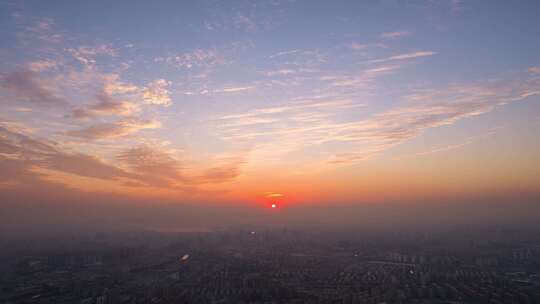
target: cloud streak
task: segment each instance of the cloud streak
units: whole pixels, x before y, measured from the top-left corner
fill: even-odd
[[[385,32],[380,35],[381,40],[382,39],[388,40],[399,39],[408,36],[410,36],[412,33],[408,31],[395,31],[393,32]]]
[[[436,52],[428,51],[416,51],[416,52],[400,54],[384,58],[371,60],[367,61],[367,63],[380,63],[392,61],[397,61],[413,59],[424,57],[432,56],[437,54]]]
[[[324,145],[337,142],[346,143],[350,152],[340,152],[329,155],[328,162],[334,164],[350,163],[368,159],[406,141],[418,136],[428,129],[451,124],[463,119],[480,115],[491,111],[495,108],[534,95],[540,95],[538,89],[540,85],[537,80],[532,79],[524,84],[514,83],[504,83],[452,86],[440,89],[420,90],[405,96],[408,105],[377,113],[366,119],[341,122],[337,120],[338,113],[334,107],[334,112],[321,112],[323,104],[307,104],[294,107],[290,106],[258,109],[242,114],[231,114],[222,118],[223,122],[220,126],[222,138],[229,140],[249,140],[256,142],[276,143],[273,147],[278,150],[280,146],[291,146],[297,150],[312,145]],[[316,118],[304,122],[300,117],[312,115]],[[354,104],[349,102],[340,104],[346,107]],[[338,103],[327,103],[335,107]]]
[[[214,184],[227,182],[233,180],[241,174],[241,166],[244,162],[242,158],[238,157],[231,157],[220,159],[213,161],[210,167],[193,171],[187,164],[183,164],[169,152],[143,145],[125,150],[118,155],[117,159],[129,167],[130,171],[135,172],[140,176],[139,181],[147,185],[159,187],[179,188],[180,189],[186,186],[195,186],[205,184]]]
[[[226,62],[222,55],[215,50],[209,49],[197,49],[190,52],[181,53],[176,55],[165,57],[159,57],[155,59],[155,62],[162,63],[160,62],[166,63],[178,68],[184,69],[203,68],[207,68],[222,65],[226,63]]]
[[[120,166],[115,166],[108,163],[95,156],[81,153],[73,153],[63,152],[58,144],[44,140],[37,140],[25,135],[0,126],[0,187],[8,187],[20,185],[24,183],[48,183],[51,172],[56,172],[120,183],[121,185],[133,187],[160,187],[183,191],[187,186],[194,191],[194,187],[204,184],[224,183],[232,180],[240,175],[240,167],[244,162],[241,158],[235,157],[223,158],[213,162],[209,167],[196,170],[190,174],[183,172],[185,167],[174,157],[168,152],[144,145],[131,148],[120,152],[116,158]]]
[[[140,107],[133,103],[126,101],[118,101],[112,96],[104,91],[100,91],[96,96],[98,102],[87,107],[83,108],[75,109],[71,115],[75,118],[88,118],[96,116],[106,115],[110,115],[129,116],[139,111],[140,111]]]
[[[20,133],[15,132],[0,126],[0,166],[4,168],[0,174],[0,180],[10,180],[16,183],[30,180],[35,181],[41,180],[45,177],[44,173],[39,173],[39,169],[53,170],[85,177],[95,178],[105,180],[113,180],[121,178],[129,178],[133,176],[123,170],[108,164],[96,157],[79,153],[70,153],[62,152],[56,144],[42,140],[37,140]]]
[[[96,124],[80,129],[65,132],[65,135],[89,140],[112,139],[126,136],[145,129],[157,129],[161,127],[161,123],[155,120],[140,119],[134,118],[125,118],[127,119],[122,119],[115,122]]]
[[[51,105],[56,106],[68,103],[65,99],[57,95],[49,85],[39,77],[38,73],[31,70],[27,70],[25,69],[9,73],[1,78],[2,87],[16,98],[16,101],[26,102],[37,105],[49,106]]]

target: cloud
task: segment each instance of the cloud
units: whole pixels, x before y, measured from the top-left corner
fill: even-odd
[[[37,20],[35,24],[26,27],[26,30],[32,32],[36,33],[40,33],[51,32],[52,31],[55,24],[55,23],[54,19],[50,18],[42,18],[38,20]]]
[[[287,55],[295,54],[301,52],[301,50],[295,49],[297,50],[282,51],[269,56],[270,60],[271,59]]]
[[[380,38],[383,39],[387,40],[398,39],[407,36],[411,35],[412,33],[408,31],[395,31],[393,32],[385,32],[380,35]]]
[[[47,168],[76,175],[106,180],[116,179],[122,177],[133,177],[133,175],[129,174],[121,169],[107,164],[94,156],[83,154],[72,154],[58,153],[51,156],[46,159],[45,164]]]
[[[375,154],[376,153],[366,153],[365,151],[362,153],[338,153],[334,155],[332,155],[328,161],[329,164],[348,164],[366,160]]]
[[[466,138],[463,142],[459,143],[441,146],[434,147],[424,151],[417,152],[412,154],[394,158],[397,160],[401,159],[428,155],[436,153],[445,152],[461,148],[468,145],[472,144],[476,140],[480,138],[484,138],[493,134],[495,133],[492,131],[487,133],[480,136],[473,136]]]
[[[37,181],[46,176],[42,173],[38,173],[37,169],[42,169],[53,170],[85,177],[89,177],[106,180],[112,180],[120,178],[129,178],[133,176],[121,169],[108,164],[96,157],[79,153],[68,153],[60,151],[58,146],[54,143],[42,140],[37,140],[20,133],[15,132],[0,126],[0,168],[0,181],[5,180],[9,180],[19,182],[32,180]]]
[[[254,87],[250,86],[246,86],[248,87],[226,87],[222,89],[212,91],[215,93],[233,93],[240,92],[252,89]]]
[[[455,85],[444,88],[416,90],[402,98],[408,103],[402,106],[374,114],[370,117],[359,120],[339,120],[341,111],[336,107],[316,107],[312,108],[310,104],[256,109],[240,114],[232,114],[223,117],[218,127],[219,133],[222,139],[243,142],[247,141],[256,145],[262,142],[265,154],[272,153],[277,154],[300,149],[316,144],[319,151],[330,151],[334,143],[341,143],[341,150],[329,153],[327,163],[339,164],[356,162],[371,158],[393,147],[418,136],[428,129],[451,124],[463,119],[478,116],[513,101],[540,94],[538,78],[513,82],[490,82],[471,85]],[[351,101],[342,105],[344,110],[355,104]],[[372,73],[382,72],[378,70]]]
[[[391,56],[386,58],[370,60],[366,62],[369,63],[379,63],[391,61],[405,60],[414,59],[422,57],[432,56],[437,54],[436,52],[428,51],[418,51],[416,52],[408,53]]]
[[[232,180],[240,174],[240,165],[244,163],[242,159],[237,157],[222,158],[211,162],[208,168],[199,170],[188,176],[184,175],[179,161],[169,152],[143,145],[125,150],[117,155],[116,159],[123,167],[111,165],[96,156],[80,153],[69,153],[61,151],[61,146],[46,140],[38,140],[4,127],[0,126],[0,187],[46,183],[50,182],[49,175],[58,172],[84,177],[118,182],[123,185],[136,186],[140,187],[145,186],[161,187],[179,190],[199,191],[194,187],[197,185],[211,183],[220,183]]]
[[[59,65],[58,62],[51,60],[37,60],[39,61],[34,61],[29,63],[28,65],[28,69],[34,72],[40,72],[48,70],[56,67]]]
[[[265,197],[270,198],[279,198],[284,197],[284,195],[280,193],[269,191],[270,192],[265,192],[264,195]]]
[[[148,104],[168,106],[171,105],[171,101],[170,94],[168,88],[170,82],[164,79],[157,79],[148,84],[142,91],[143,100]]]
[[[244,162],[242,157],[229,157],[216,160],[207,168],[196,170],[182,166],[180,161],[169,152],[145,145],[141,145],[124,151],[117,156],[117,159],[129,167],[130,171],[135,172],[138,176],[138,180],[144,184],[159,187],[163,187],[183,189],[187,185],[191,187],[202,184],[217,183],[223,183],[234,179],[241,174],[240,167]],[[188,169],[193,172],[188,174]]]
[[[329,84],[334,87],[353,87],[356,89],[364,89],[366,90],[371,88],[371,86],[377,78],[394,73],[402,67],[396,64],[387,64],[376,67],[367,69],[362,71],[356,75],[348,76],[350,75],[331,78],[332,82]]]
[[[229,158],[220,160],[220,164],[214,165],[207,169],[203,170],[202,174],[191,178],[191,181],[195,183],[223,183],[234,179],[241,174],[241,165],[244,164],[244,160],[240,158]]]
[[[119,80],[120,75],[114,73],[112,74],[108,74],[104,75],[103,91],[108,94],[112,95],[117,94],[122,94],[135,93],[141,90],[138,87],[132,84],[126,83]]]
[[[111,95],[104,91],[100,91],[96,96],[98,102],[85,108],[75,109],[72,113],[73,118],[87,118],[99,115],[114,115],[127,116],[131,115],[140,110],[140,108],[135,104],[130,102],[124,101],[118,101],[114,99]]]
[[[392,147],[402,143],[419,135],[426,129],[452,124],[461,119],[478,115],[491,111],[495,105],[487,101],[481,101],[477,102],[463,103],[458,102],[454,103],[414,106],[410,106],[387,111],[376,115],[372,118],[352,124],[342,125],[336,127],[330,131],[332,135],[322,141],[340,141],[353,143],[363,147],[360,151],[348,153],[338,153],[328,162],[333,163],[340,163],[353,162],[368,159]]]
[[[282,155],[315,144],[325,137],[337,117],[345,113],[351,113],[355,109],[362,108],[366,105],[346,99],[322,99],[318,100],[309,100],[270,107],[256,109],[242,113],[226,115],[217,120],[216,131],[223,140],[230,142],[254,145],[255,155],[265,155],[275,159]]]
[[[64,38],[64,34],[59,32],[55,28],[55,23],[54,19],[50,18],[37,18],[36,22],[30,25],[24,27],[21,32],[17,33],[17,36],[23,44],[28,44],[32,41],[37,40],[49,44],[53,44],[61,42]],[[21,15],[18,15],[18,22],[22,22],[23,17],[22,19]]]
[[[496,107],[534,95],[539,95],[538,83],[533,82],[516,88],[514,84],[454,86],[440,90],[427,90],[405,97],[414,103],[410,105],[386,111],[366,120],[355,123],[338,125],[328,132],[332,134],[326,140],[346,141],[358,144],[364,147],[361,151],[352,153],[338,154],[329,162],[338,163],[353,162],[369,158],[419,135],[426,129],[452,124],[462,119],[473,117],[492,111]]]
[[[237,14],[233,19],[234,26],[238,29],[241,29],[245,31],[252,32],[256,31],[257,29],[257,25],[251,17],[241,14]]]
[[[153,148],[143,145],[142,146],[131,148],[120,153],[116,158],[124,163],[133,171],[144,177],[145,181],[151,184],[163,185],[182,180],[180,173],[180,165],[178,161],[167,152]]]
[[[278,69],[280,70],[269,71],[264,73],[268,76],[275,76],[277,75],[282,76],[286,75],[295,74],[296,72],[295,70],[291,69]]]
[[[105,123],[93,125],[82,129],[77,130],[67,131],[65,135],[91,140],[108,139],[116,138],[126,136],[137,132],[144,129],[156,129],[161,127],[161,125],[158,121],[132,118],[127,119],[122,119],[112,123]]]
[[[252,110],[241,114],[234,114],[222,116],[220,120],[236,122],[240,119],[264,119],[269,117],[267,116],[276,114],[281,115],[288,112],[289,113],[304,110],[328,111],[335,110],[348,109],[356,107],[362,107],[366,105],[362,104],[359,104],[347,99],[338,99],[340,100],[305,101],[289,104]]]
[[[534,73],[540,74],[540,66],[538,67],[532,67],[528,69],[529,72]]]
[[[77,48],[70,48],[66,50],[69,53],[77,60],[85,66],[89,67],[93,66],[96,62],[95,57],[104,55],[108,56],[113,57],[117,55],[117,50],[113,48],[111,44],[101,44],[103,45],[91,46],[81,46]]]
[[[287,4],[280,1],[270,1],[268,2],[258,2],[256,3],[246,2],[239,5],[229,5],[225,6],[221,3],[217,2],[209,5],[208,9],[209,15],[208,14],[203,22],[204,28],[210,31],[238,31],[252,33],[261,30],[269,29],[275,27],[278,22],[282,19],[283,12],[281,6]]]
[[[147,186],[164,187],[173,187],[184,181],[184,179],[180,171],[181,169],[179,161],[174,158],[167,152],[143,145],[128,149],[120,153],[117,157],[117,159],[126,165],[131,171],[136,172],[138,181]]]
[[[101,83],[101,87],[93,97],[96,99],[96,102],[73,110],[71,116],[75,118],[88,118],[98,116],[108,116],[112,115],[123,116],[130,116],[141,111],[141,104],[127,100],[139,99],[143,99],[143,93],[148,92],[149,88],[140,88],[133,84],[122,82],[119,75],[115,73],[109,74],[97,74],[95,82]],[[159,91],[157,87],[153,95],[158,95]],[[74,81],[75,85],[80,81]],[[95,71],[90,74],[95,74]]]
[[[412,59],[422,57],[431,56],[436,54],[435,52],[427,51],[418,51],[418,52],[403,54],[389,57],[388,60],[397,60]]]
[[[154,60],[157,62],[162,62],[167,63],[175,67],[180,68],[186,69],[199,68],[207,68],[221,65],[225,64],[225,60],[218,52],[214,50],[197,49],[191,52],[181,53],[173,56],[165,57],[159,57]]]
[[[97,98],[100,102],[88,108],[94,112],[112,113],[122,115],[129,115],[134,113],[137,109],[135,105],[131,103],[124,101],[117,101],[110,95],[105,92],[101,92],[97,94]]]
[[[349,44],[348,47],[353,50],[363,50],[373,48],[386,48],[388,47],[384,44],[382,43],[363,43],[365,44],[353,42]]]
[[[68,103],[63,98],[56,95],[52,88],[50,88],[48,84],[41,79],[37,73],[31,70],[18,70],[10,73],[1,78],[1,86],[20,100],[38,105],[62,105]]]

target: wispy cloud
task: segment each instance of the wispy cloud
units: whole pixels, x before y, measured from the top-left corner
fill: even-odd
[[[280,193],[274,192],[268,191],[270,192],[265,192],[263,195],[268,198],[279,198],[284,197],[284,195]]]
[[[540,74],[540,66],[536,67],[532,67],[527,70],[532,73],[536,73]]]
[[[15,96],[15,102],[27,102],[39,105],[60,105],[68,103],[64,98],[58,95],[48,83],[39,76],[39,74],[31,70],[19,70],[7,74],[1,78],[1,83],[2,87]]]
[[[80,153],[62,152],[62,146],[47,140],[38,140],[4,127],[0,125],[0,186],[15,186],[23,183],[30,184],[49,181],[49,175],[58,172],[82,177],[98,179],[117,183],[121,185],[135,187],[163,187],[181,191],[188,187],[194,192],[197,185],[227,182],[234,179],[240,175],[240,167],[244,162],[242,157],[228,157],[210,161],[207,168],[195,170],[189,174],[184,172],[185,166],[169,152],[143,145],[127,149],[119,153],[114,166],[96,156]]]
[[[271,59],[287,55],[295,54],[301,52],[301,50],[296,49],[294,50],[282,51],[269,56],[270,60]]]
[[[164,79],[157,79],[148,84],[143,90],[142,94],[144,101],[148,104],[168,106],[171,105],[171,100],[170,93],[168,89],[170,82]]]
[[[259,117],[263,115],[281,114],[289,112],[294,112],[298,110],[314,109],[323,111],[326,110],[331,110],[348,109],[356,107],[362,107],[366,104],[361,104],[355,103],[350,100],[332,100],[330,101],[305,101],[279,106],[257,109],[242,114],[238,114],[226,115],[220,118],[222,120],[234,120],[242,118],[248,118]]]
[[[207,10],[208,14],[203,22],[203,27],[207,30],[211,31],[230,32],[246,32],[252,34],[273,28],[278,24],[282,18],[284,6],[292,4],[293,1],[274,1],[246,2],[240,2],[236,4],[225,5],[218,2],[211,2],[207,3]]]
[[[132,172],[136,172],[139,176],[139,181],[144,184],[153,186],[175,188],[187,185],[193,186],[212,183],[223,183],[234,179],[240,175],[240,167],[244,162],[241,157],[229,157],[210,161],[210,167],[197,170],[194,172],[193,168],[185,168],[189,164],[182,163],[169,152],[143,145],[131,148],[119,154],[117,158],[128,166]]]
[[[215,90],[212,92],[217,93],[233,93],[245,91],[253,89],[253,87],[251,86],[239,86],[237,87],[226,87],[222,89]]]
[[[89,106],[85,108],[79,108],[74,110],[72,114],[73,118],[87,118],[95,116],[104,115],[110,115],[129,116],[141,110],[139,106],[133,103],[126,101],[119,101],[105,91],[101,91],[96,96],[98,102]]]
[[[240,157],[233,157],[219,160],[212,167],[205,169],[199,174],[191,177],[191,182],[199,184],[214,183],[222,183],[227,182],[233,180],[238,177],[241,173],[241,166],[246,162]]]
[[[59,32],[56,26],[56,21],[52,18],[47,17],[34,19],[29,23],[25,22],[25,17],[20,14],[16,14],[14,17],[21,29],[21,31],[17,33],[17,37],[20,42],[25,45],[28,45],[37,41],[43,44],[58,44],[62,42],[65,37],[65,33]]]
[[[368,63],[380,63],[384,62],[393,61],[406,60],[419,58],[424,57],[432,56],[437,54],[436,52],[428,51],[416,51],[416,52],[400,54],[399,55],[395,55],[384,58],[379,59],[369,60]]]
[[[161,127],[161,123],[157,121],[153,120],[130,118],[122,119],[115,122],[96,124],[80,129],[65,132],[65,135],[91,140],[108,139],[116,138],[126,136],[144,129],[156,129]]]
[[[380,38],[388,40],[391,39],[397,39],[408,36],[412,34],[410,31],[396,31],[392,32],[385,32],[380,35]]]
[[[318,71],[318,69],[312,68],[306,68],[290,67],[286,67],[288,68],[284,68],[273,70],[261,72],[263,74],[269,77],[280,76],[288,76],[297,75],[301,74],[314,73]]]
[[[56,61],[48,59],[44,59],[46,60],[41,60],[30,62],[28,65],[28,69],[34,72],[40,72],[48,70],[56,67],[59,65]]]
[[[540,94],[537,88],[539,83],[533,82],[528,85],[515,87],[515,84],[482,85],[470,86],[454,86],[440,90],[430,90],[420,93],[411,95],[407,97],[413,104],[384,112],[376,115],[370,119],[351,124],[339,125],[329,133],[335,134],[329,138],[333,140],[348,141],[360,144],[365,148],[358,152],[335,155],[330,162],[337,163],[344,163],[362,160],[369,158],[419,135],[426,129],[452,124],[462,119],[477,116],[491,111],[498,106],[502,106],[509,102],[516,101],[532,95]]]
[[[93,66],[96,62],[95,56],[105,55],[111,57],[117,55],[117,50],[109,44],[102,44],[95,46],[81,46],[77,48],[68,48],[67,51],[69,53],[77,60],[82,64],[87,67]]]
[[[429,51],[419,51],[417,52],[404,54],[392,56],[387,59],[390,60],[397,60],[412,59],[422,57],[431,56],[436,54],[435,52]]]
[[[160,187],[171,186],[182,181],[183,178],[180,172],[181,167],[179,162],[168,153],[167,152],[145,146],[140,146],[128,149],[120,153],[117,158],[128,166],[130,170],[136,172],[141,176],[140,180],[146,184]]]
[[[165,57],[159,57],[155,59],[155,62],[163,62],[169,64],[178,68],[190,69],[195,68],[205,68],[222,65],[226,63],[225,59],[218,51],[211,49],[196,49],[196,50],[189,52],[182,53],[171,56]]]
[[[495,134],[498,128],[494,128],[480,135],[472,136],[468,137],[463,141],[459,143],[452,144],[433,147],[427,150],[418,152],[412,154],[401,156],[393,158],[397,160],[403,159],[417,157],[434,154],[436,153],[445,152],[461,148],[474,143],[479,140],[484,139]]]
[[[236,28],[245,30],[246,31],[253,32],[257,30],[257,25],[253,19],[253,18],[244,14],[239,14],[235,15],[237,16],[233,19],[234,24]]]
[[[272,76],[281,75],[279,76],[294,74],[296,73],[296,70],[290,69],[278,69],[280,70],[268,71],[264,73],[268,76]]]
[[[388,46],[382,43],[361,43],[353,42],[349,44],[348,43],[348,47],[353,50],[365,50],[373,48],[387,48]]]
[[[396,64],[388,65],[382,65],[377,67],[366,69],[355,75],[340,76],[331,79],[331,86],[336,87],[354,87],[357,89],[368,89],[370,86],[377,78],[394,73],[402,67]]]
[[[475,85],[456,85],[445,88],[416,91],[403,97],[408,101],[408,105],[390,109],[363,120],[338,121],[337,103],[327,103],[334,112],[322,112],[322,104],[308,104],[294,107],[288,106],[257,109],[246,113],[223,116],[224,123],[220,125],[220,133],[223,138],[229,140],[252,140],[256,142],[275,143],[274,148],[279,150],[280,146],[297,149],[312,145],[322,145],[334,142],[340,142],[348,145],[349,152],[340,152],[329,155],[327,162],[336,164],[355,162],[371,158],[388,149],[420,135],[424,130],[454,123],[462,119],[468,118],[492,111],[496,107],[540,93],[538,90],[539,82],[532,80],[523,85],[518,83],[487,83]],[[314,114],[322,114],[305,123],[295,118]],[[352,102],[344,102],[341,106],[353,106]]]
[[[37,140],[22,134],[0,126],[0,167],[8,167],[12,169],[8,170],[0,170],[0,180],[8,178],[16,182],[22,182],[29,179],[38,180],[43,177],[43,173],[38,173],[35,169],[48,169],[81,176],[107,180],[112,180],[122,178],[129,178],[133,176],[121,169],[108,164],[96,157],[79,153],[70,153],[62,152],[56,144],[43,140]],[[15,174],[10,177],[7,174]]]
[[[326,54],[316,49],[296,50],[282,51],[269,56],[268,59],[271,59],[272,62],[277,63],[282,66],[274,70],[289,69],[295,68],[295,70],[304,69],[312,69],[322,64],[326,63],[328,59]]]
[[[204,21],[204,26],[208,31],[228,30],[232,29],[239,30],[247,32],[256,32],[260,25],[257,21],[261,21],[251,15],[244,12],[237,12],[233,15],[219,20]]]

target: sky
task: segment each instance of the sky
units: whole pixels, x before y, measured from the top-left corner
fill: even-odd
[[[34,212],[35,217],[53,222],[75,216],[80,217],[94,208],[77,205],[82,201],[100,203],[98,218],[119,204],[144,218],[144,213],[161,204],[188,206],[202,215],[217,210],[239,210],[236,217],[245,218],[244,212],[267,212],[273,202],[281,209],[306,208],[410,202],[427,206],[442,202],[460,202],[470,208],[493,200],[509,202],[537,202],[540,197],[540,25],[538,1],[398,1],[272,1],[0,1],[0,202],[6,216],[15,224],[21,215]],[[151,225],[158,225],[161,217],[155,214]],[[80,206],[65,214],[66,206]]]

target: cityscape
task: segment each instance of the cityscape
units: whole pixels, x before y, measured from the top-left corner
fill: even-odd
[[[459,231],[414,234],[400,233],[366,236],[349,239],[337,233],[308,233],[284,228],[269,230],[238,229],[229,231],[174,233],[144,232],[121,235],[98,234],[79,239],[36,241],[6,241],[2,244],[1,277],[1,303],[240,303],[516,303],[538,303],[540,299],[540,233],[529,233],[500,229],[470,233]]]

